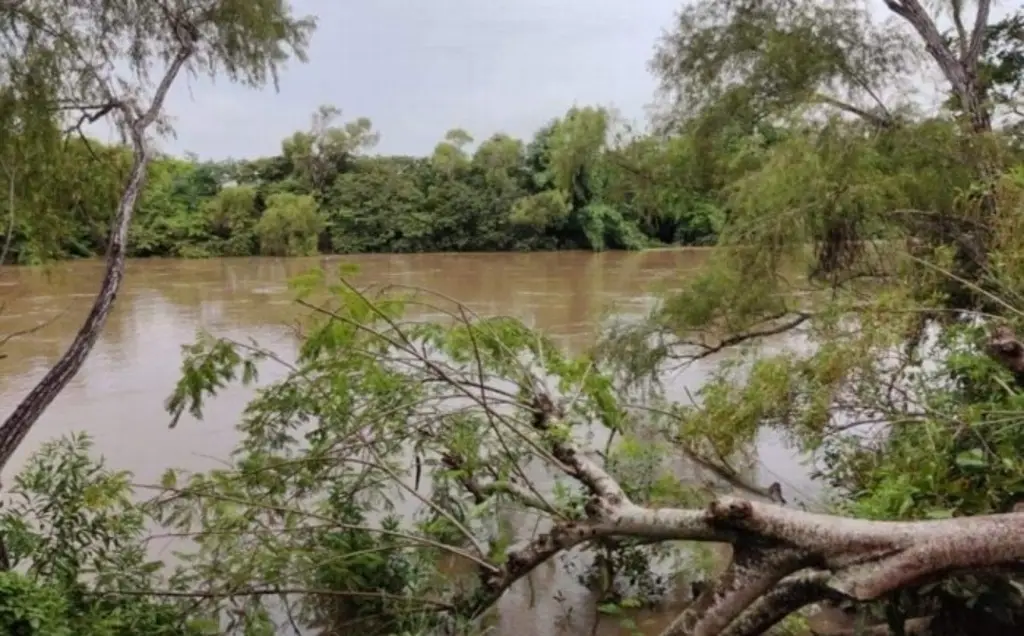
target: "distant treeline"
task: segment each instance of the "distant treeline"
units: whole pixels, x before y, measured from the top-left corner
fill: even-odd
[[[660,244],[705,244],[713,242],[723,214],[719,186],[705,176],[683,139],[632,135],[603,108],[574,108],[524,141],[500,133],[477,144],[465,131],[451,130],[428,157],[369,155],[379,138],[368,119],[340,122],[338,109],[323,106],[313,117],[310,129],[284,139],[280,156],[219,162],[166,156],[155,160],[131,230],[130,255],[192,257],[334,253],[591,249],[637,249]],[[55,149],[49,183],[56,187],[34,188],[33,180],[15,179],[14,227],[9,258],[22,263],[99,255],[105,248],[109,215],[121,191],[130,156],[123,149],[77,138]]]
[[[910,120],[881,131],[861,121],[835,120],[823,126],[798,121],[770,124],[754,119],[741,125],[712,126],[704,119],[665,135],[634,134],[604,108],[573,108],[525,141],[498,134],[477,144],[464,130],[451,130],[428,157],[369,155],[379,137],[367,118],[338,123],[338,110],[324,106],[313,116],[311,128],[284,139],[280,156],[219,162],[164,156],[154,161],[130,231],[130,256],[210,257],[256,255],[300,256],[321,253],[386,253],[582,249],[638,249],[658,245],[703,245],[715,243],[728,221],[775,212],[779,232],[786,235],[820,225],[807,239],[840,229],[866,239],[884,236],[872,217],[891,209],[945,210],[953,206],[971,177],[960,162],[938,162],[960,138],[956,121],[944,118]],[[122,190],[131,155],[123,148],[74,139],[44,146],[53,159],[14,179],[14,197],[0,203],[0,211],[14,203],[8,262],[30,263],[103,254],[111,215]],[[1013,134],[1001,132],[1009,146],[1014,146]],[[792,224],[793,213],[806,222]]]

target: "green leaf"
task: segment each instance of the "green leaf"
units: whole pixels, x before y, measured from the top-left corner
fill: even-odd
[[[958,454],[955,460],[956,465],[962,468],[983,468],[988,466],[987,459],[983,450],[979,448],[975,448]]]

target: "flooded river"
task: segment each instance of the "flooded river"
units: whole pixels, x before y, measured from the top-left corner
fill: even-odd
[[[237,439],[233,426],[249,394],[240,390],[226,392],[207,408],[204,423],[184,422],[170,430],[163,404],[179,375],[181,345],[191,342],[200,328],[232,338],[253,338],[284,353],[294,349],[294,339],[285,324],[296,315],[286,281],[310,268],[352,263],[360,267],[355,283],[396,283],[421,287],[459,299],[480,314],[514,315],[549,333],[570,349],[581,349],[593,342],[597,322],[608,311],[640,314],[652,305],[655,290],[674,284],[701,267],[708,253],[701,250],[661,250],[638,253],[594,253],[378,255],[298,259],[239,258],[195,261],[151,260],[129,262],[126,283],[104,332],[83,370],[43,416],[2,476],[7,480],[42,441],[76,430],[88,431],[112,467],[134,471],[139,482],[154,482],[168,465],[198,470],[211,467],[228,454]],[[11,410],[71,341],[100,283],[102,263],[78,262],[56,265],[48,270],[5,268],[0,272],[0,335],[47,323],[44,327],[6,343],[0,366],[0,399],[5,413]],[[536,572],[532,582],[512,591],[501,607],[500,635],[636,634],[611,623],[593,629],[587,596],[553,565]],[[763,481],[781,481],[790,498],[812,490],[798,462],[775,440],[766,436],[759,447]],[[715,360],[705,360],[674,379],[673,391],[697,387]],[[640,633],[657,633],[673,613],[638,616]]]

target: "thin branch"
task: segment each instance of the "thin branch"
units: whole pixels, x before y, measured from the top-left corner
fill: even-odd
[[[688,363],[703,359],[727,349],[755,340],[788,332],[802,325],[813,317],[813,313],[803,312],[788,312],[771,316],[765,318],[764,322],[778,321],[787,316],[795,316],[774,326],[743,332],[726,337],[713,346],[702,342],[682,341],[678,344],[700,348],[699,352],[684,356]]]
[[[833,107],[848,113],[853,114],[866,121],[880,128],[892,128],[895,124],[894,120],[889,116],[876,114],[854,105],[824,94],[818,94],[813,98],[818,102],[829,105]]]
[[[329,517],[306,510],[285,506],[278,506],[242,498],[223,495],[216,493],[194,489],[176,489],[155,485],[146,485],[140,484],[136,487],[171,493],[173,497],[157,503],[167,504],[174,499],[187,498],[204,498],[233,503],[260,509],[288,514],[293,514],[315,520],[332,527],[350,530],[365,531],[398,538],[431,547],[466,559],[487,570],[498,571],[496,567],[477,556],[453,546],[437,541],[403,532],[339,522]]]

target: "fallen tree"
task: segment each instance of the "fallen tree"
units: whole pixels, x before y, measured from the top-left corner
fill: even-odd
[[[174,475],[163,484],[156,504],[180,536],[201,537],[203,555],[232,581],[273,581],[307,603],[328,594],[281,565],[282,554],[296,553],[316,562],[330,560],[329,537],[358,531],[400,538],[407,546],[388,550],[450,554],[476,567],[478,584],[468,590],[445,577],[403,583],[397,587],[407,599],[423,593],[444,607],[431,613],[469,620],[482,616],[516,583],[553,558],[577,548],[615,550],[689,542],[729,544],[732,556],[727,566],[674,621],[663,636],[745,636],[759,634],[809,605],[891,607],[897,594],[963,575],[998,576],[1016,571],[1024,555],[1024,513],[976,514],[952,512],[944,519],[885,521],[807,511],[782,505],[778,484],[766,489],[746,482],[742,472],[693,427],[693,418],[723,406],[713,401],[689,413],[676,413],[667,429],[628,415],[630,408],[589,358],[567,358],[553,344],[513,319],[483,319],[447,299],[415,297],[408,302],[451,317],[449,325],[411,323],[400,320],[402,303],[341,284],[329,305],[305,305],[323,321],[307,333],[298,363],[290,363],[259,347],[207,338],[186,350],[185,378],[167,404],[177,420],[185,410],[200,417],[203,399],[234,379],[254,380],[257,361],[271,359],[288,367],[288,377],[264,389],[249,407],[239,429],[245,435],[238,461],[229,470],[191,477],[186,486]],[[709,495],[703,483],[683,484],[657,467],[636,470],[623,448],[658,449],[699,459],[715,482],[749,496]],[[373,527],[362,516],[346,522],[336,507],[400,496],[418,501],[428,518]],[[493,526],[502,518],[497,502],[535,513],[548,524],[544,531],[511,543]],[[946,634],[951,615],[920,602],[908,612],[894,611],[892,619],[912,633]],[[228,587],[197,574],[193,584],[220,589],[209,610],[253,613],[260,605],[245,585]],[[963,438],[959,411],[941,414],[904,396],[887,421],[923,408],[936,435],[946,430],[954,441]],[[787,360],[783,381],[811,375],[806,364],[827,351]],[[612,432],[603,449],[585,447],[579,437],[600,428]],[[561,476],[548,485],[526,468],[538,461]],[[325,507],[320,486],[345,494]],[[662,476],[679,490],[656,494]],[[998,329],[988,344],[991,351],[1008,334]],[[799,396],[804,388],[787,383],[785,396]],[[548,388],[542,369],[556,378],[558,390]],[[764,410],[750,417],[779,418],[778,411]],[[422,614],[422,602],[402,611]],[[843,361],[858,365],[863,361],[844,354]]]
[[[792,613],[808,605],[825,600],[865,602],[879,600],[900,589],[919,585],[968,570],[999,568],[1018,569],[1024,557],[1024,512],[944,520],[912,522],[867,521],[788,509],[778,505],[731,497],[716,498],[704,509],[647,508],[631,502],[615,479],[572,444],[548,437],[552,452],[567,474],[580,482],[590,494],[586,521],[557,524],[550,532],[512,551],[497,572],[484,569],[483,578],[490,595],[481,604],[490,606],[512,583],[558,553],[589,541],[609,537],[626,537],[663,541],[714,541],[733,545],[733,559],[723,574],[696,599],[665,632],[663,636],[753,636],[761,634]],[[559,413],[539,406],[538,430],[548,431]],[[537,404],[553,404],[549,398],[538,395]]]

